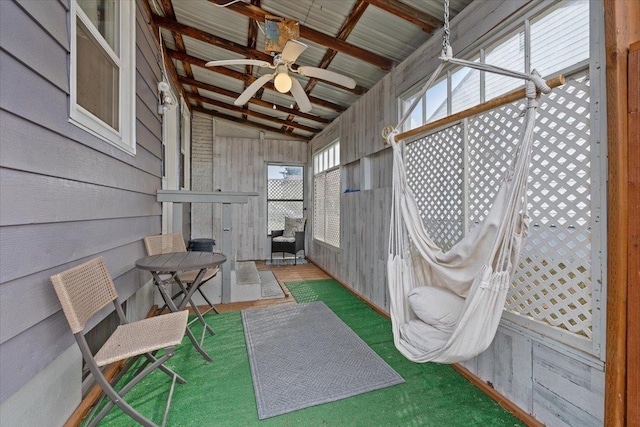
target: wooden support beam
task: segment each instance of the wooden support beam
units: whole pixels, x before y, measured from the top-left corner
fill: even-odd
[[[299,25],[300,37],[361,60],[386,70],[391,70],[395,64],[393,60],[350,44],[346,42],[308,27],[302,24]],[[240,2],[238,3],[229,4],[228,0],[208,0],[219,5],[229,5],[225,8],[260,22],[264,22],[266,15],[273,15],[271,13],[255,6]]]
[[[632,212],[629,202],[629,167],[633,164],[638,165],[638,159],[629,160],[628,108],[629,97],[628,60],[628,51],[631,43],[640,39],[640,1],[604,0],[604,8],[606,71],[608,170],[607,203],[607,296],[606,354],[605,379],[605,416],[604,425],[611,427],[624,427],[627,423],[627,313],[629,307],[628,292],[630,267],[628,263],[629,245],[629,221],[637,221],[637,211]],[[636,81],[638,76],[632,76]]]
[[[228,76],[242,81],[251,83],[257,79],[252,76],[248,76],[240,72],[224,67],[204,67],[207,61],[173,50],[167,49],[167,55],[174,59],[204,68],[210,71]],[[346,108],[340,105],[315,97],[309,96],[310,102],[315,105],[335,111],[342,112],[346,110]],[[264,88],[274,91],[276,91],[273,83],[269,82],[264,85]]]
[[[438,28],[442,26],[443,22],[436,18],[420,10],[410,6],[397,0],[364,0],[368,3],[376,7],[394,15],[419,27],[424,31],[428,33],[433,33]]]
[[[351,32],[367,8],[368,4],[362,0],[358,0],[352,9],[349,15],[343,24],[337,36],[338,39],[345,40]],[[318,66],[320,68],[326,69],[337,54],[338,52],[329,48]],[[305,92],[309,95],[318,83],[318,79],[311,78],[305,87]],[[291,131],[286,129],[284,130]]]
[[[166,46],[163,45],[165,66],[167,70],[170,75],[174,85],[181,94],[184,99],[186,99],[186,92],[183,86],[178,83],[178,75],[173,62],[171,60],[167,54]],[[151,26],[154,37],[160,47],[160,42],[159,27],[153,22],[153,18],[154,14],[149,4],[149,0],[141,0],[142,5],[147,17],[148,23]]]
[[[251,59],[263,60],[272,63],[272,57],[265,53],[222,38],[199,29],[182,24],[172,19],[153,14],[152,17],[154,23],[160,27],[167,29],[195,39],[215,46],[227,50],[237,53]],[[210,58],[211,61],[216,58]]]
[[[321,131],[323,129],[314,128],[291,121],[275,117],[265,114],[250,110],[246,110],[240,107],[219,101],[199,95],[189,93],[188,95],[190,99],[197,100],[224,109],[237,113],[244,114],[281,125],[291,127],[315,134]]]
[[[173,10],[172,0],[162,0],[162,5],[165,15],[167,18],[175,20],[176,18],[174,8]],[[172,34],[175,44],[177,50],[181,52],[186,52],[186,49],[182,35],[178,32],[173,31]],[[188,77],[193,78],[193,72],[191,68],[190,64],[183,64],[185,72]],[[197,94],[198,91],[197,87],[191,86],[191,91]]]
[[[226,89],[211,85],[191,79],[183,77],[180,77],[179,81],[183,84],[196,87],[200,89],[230,97],[234,99],[238,97],[241,94]],[[283,106],[277,105],[276,110],[286,112],[293,116],[297,116],[320,123],[327,124],[331,123],[332,120],[316,116]],[[272,108],[274,104],[271,103],[258,98],[253,98],[247,103],[261,106],[267,108]]]
[[[249,22],[247,38],[247,47],[252,49],[256,49],[257,44],[258,32],[258,25],[256,20],[250,19]],[[245,65],[245,73],[249,75],[253,75],[254,65]],[[264,90],[260,90],[254,94],[254,98],[259,99],[262,97]],[[251,0],[251,4],[257,7],[261,7],[261,0]],[[246,82],[243,89],[245,89],[249,86]],[[243,119],[247,119],[247,116],[243,114]],[[243,107],[248,109],[248,104]]]
[[[627,413],[626,426],[640,426],[640,222],[637,218],[637,214],[640,210],[640,79],[640,41],[636,41],[630,48],[629,55],[629,87],[628,94],[629,98],[628,109],[629,161],[628,167],[629,181],[629,211],[635,214],[629,216],[629,241],[627,258],[629,271],[628,294],[627,341]]]
[[[266,131],[277,133],[288,136],[293,136],[284,132],[279,128],[261,124],[221,113],[217,112],[216,110],[212,110],[202,107],[192,106],[192,111],[195,111],[225,120]],[[299,139],[306,141],[310,141],[310,137],[296,134],[292,135]]]

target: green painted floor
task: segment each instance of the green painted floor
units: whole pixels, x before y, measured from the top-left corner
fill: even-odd
[[[186,338],[168,364],[187,380],[187,384],[177,384],[167,422],[168,426],[448,426],[520,426],[524,425],[447,365],[414,363],[405,359],[394,347],[390,321],[374,311],[335,281],[330,279],[301,282],[287,282],[287,287],[298,302],[323,301],[376,352],[405,379],[406,383],[260,421],[258,417],[240,313],[236,312],[205,316],[217,333],[216,337],[206,337],[204,347],[214,360],[207,364]],[[128,401],[156,423],[161,423],[170,380],[164,373],[157,371],[135,387],[127,396]],[[136,424],[115,407],[102,422],[100,426],[127,426]],[[201,330],[194,326],[196,337]]]

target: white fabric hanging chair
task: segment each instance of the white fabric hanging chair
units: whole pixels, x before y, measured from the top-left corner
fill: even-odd
[[[393,148],[393,196],[387,268],[387,277],[390,293],[390,309],[395,345],[404,356],[416,362],[454,363],[470,359],[482,352],[491,344],[497,330],[513,274],[528,227],[526,189],[539,92],[549,93],[550,89],[535,71],[530,76],[499,68],[452,58],[450,50],[441,58],[442,62],[423,90],[424,94],[447,62],[526,79],[527,105],[521,142],[486,218],[448,251],[441,250],[427,234],[412,190],[408,186],[403,154],[404,142],[396,142],[395,138],[403,121],[386,137]]]

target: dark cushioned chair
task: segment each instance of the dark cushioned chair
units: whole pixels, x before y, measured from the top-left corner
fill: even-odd
[[[304,251],[305,235],[305,231],[295,231],[295,238],[283,238],[284,230],[272,230],[271,257],[272,262],[273,260],[273,252],[282,252],[284,260],[284,253],[290,253],[294,255],[296,265],[297,263],[297,254],[300,250]]]

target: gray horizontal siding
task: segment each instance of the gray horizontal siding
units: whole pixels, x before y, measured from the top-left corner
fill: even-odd
[[[82,262],[92,259],[95,255],[91,255],[84,258],[70,262],[7,282],[0,286],[0,343],[5,342],[36,324],[42,319],[46,319],[60,310],[60,305],[50,280],[51,275],[57,274]],[[143,244],[139,239],[131,243],[110,249],[101,253],[112,277],[118,278],[128,272],[133,271],[135,260],[146,255]],[[137,284],[139,279],[134,277],[132,283],[123,283],[123,288],[118,288],[120,298],[126,299],[131,292],[129,288]],[[139,271],[141,281],[145,282],[151,278],[150,274]],[[23,308],[29,306],[29,311]],[[159,227],[156,234],[160,232]]]
[[[39,322],[24,332],[3,343],[0,347],[0,358],[2,362],[2,369],[0,373],[0,402],[7,398],[34,375],[49,364],[59,355],[72,345],[74,340],[68,324],[62,311],[58,311],[51,316]],[[120,298],[125,299],[131,295],[133,290],[138,290],[138,285],[132,288],[131,284],[136,282],[136,276],[140,273],[134,269],[115,279],[114,279]],[[88,329],[92,328],[110,312],[113,311],[113,306],[107,306],[86,325]]]
[[[1,123],[0,166],[0,329],[0,401],[4,401],[70,346],[73,339],[50,281],[50,276],[97,256],[104,257],[122,300],[128,299],[151,277],[135,268],[135,260],[145,255],[141,238],[161,232],[161,205],[155,201],[156,191],[161,187],[162,121],[156,110],[156,85],[161,73],[157,45],[141,11],[137,10],[136,93],[136,155],[132,156],[92,135],[69,122],[69,55],[68,1],[2,0],[0,4],[0,75],[0,119]],[[112,310],[108,306],[87,326],[92,327]]]
[[[88,220],[156,215],[161,215],[161,206],[157,203],[155,194],[145,194],[82,182],[11,170],[4,169],[0,171],[0,226],[20,225],[50,222],[84,221]],[[117,205],[112,202],[118,200]]]
[[[49,1],[45,2],[34,0],[17,0],[16,4],[23,8],[26,14],[30,16],[32,20],[42,27],[56,42],[67,49],[69,45],[66,17],[67,12],[66,1]],[[17,17],[14,15],[3,15],[6,16]],[[21,18],[19,15],[17,18]]]
[[[148,194],[154,194],[159,186],[160,167],[161,163],[158,158],[150,156],[148,167],[155,170],[153,174],[132,167],[128,164],[97,151],[39,126],[35,123],[26,121],[4,112],[0,112],[0,120],[2,124],[2,136],[4,141],[20,141],[14,144],[8,143],[0,145],[0,167],[10,168],[42,175],[54,176],[75,181],[79,181]],[[138,150],[144,152],[136,154],[137,158],[145,156],[144,150]],[[110,145],[102,141],[98,141],[103,145]]]

